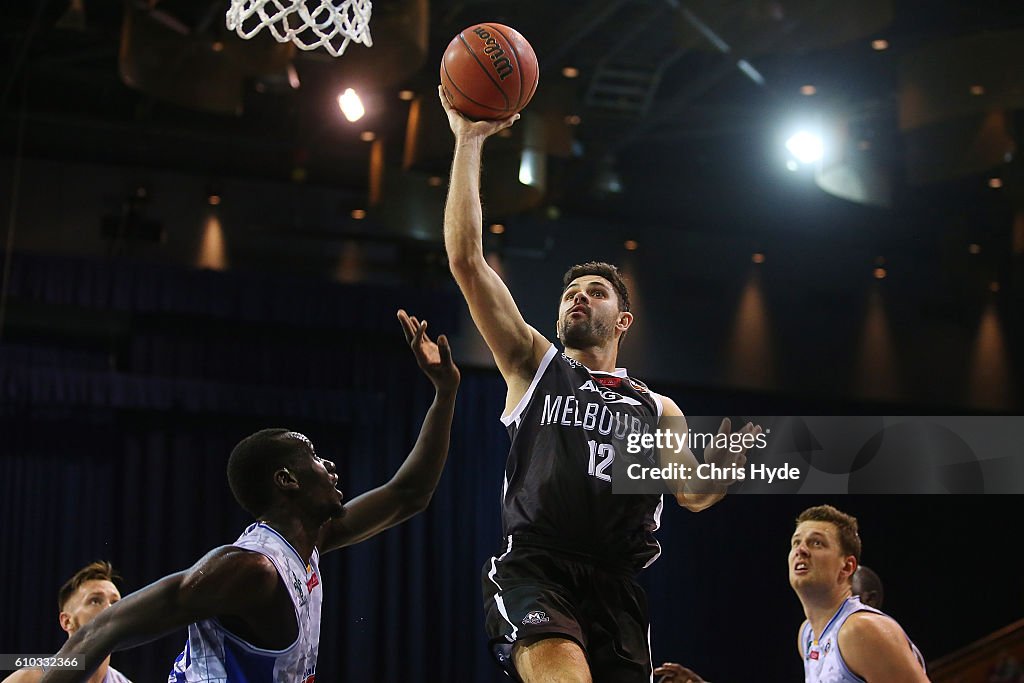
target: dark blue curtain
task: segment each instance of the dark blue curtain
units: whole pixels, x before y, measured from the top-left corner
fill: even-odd
[[[285,426],[302,431],[339,464],[342,485],[348,498],[388,480],[410,449],[433,392],[416,367],[392,316],[399,305],[430,319],[432,331],[453,331],[461,301],[451,289],[352,288],[323,283],[38,256],[15,258],[11,325],[0,348],[0,564],[0,643],[5,652],[42,653],[57,650],[65,639],[57,624],[56,589],[75,569],[96,558],[110,559],[124,576],[124,593],[189,566],[212,547],[232,542],[249,521],[230,496],[223,468],[236,440],[261,427]],[[786,555],[793,519],[802,508],[827,501],[861,517],[866,562],[884,577],[889,608],[931,660],[1020,617],[1024,610],[1024,547],[1019,541],[1020,497],[1010,496],[805,497],[735,495],[697,516],[667,504],[661,533],[664,555],[642,578],[651,595],[654,658],[688,662],[712,681],[800,680],[793,635],[803,616],[786,580]],[[360,545],[324,556],[325,599],[318,679],[324,681],[494,682],[503,680],[487,654],[482,624],[480,569],[499,544],[498,500],[508,440],[499,421],[505,387],[494,371],[466,369],[457,408],[449,463],[431,506],[423,515]],[[893,407],[827,405],[815,401],[655,387],[673,395],[689,414],[887,414]],[[184,631],[114,657],[115,664],[139,682],[162,680],[184,641]],[[975,597],[983,584],[992,593],[987,600]]]

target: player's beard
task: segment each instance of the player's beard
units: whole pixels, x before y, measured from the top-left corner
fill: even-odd
[[[578,349],[600,346],[612,338],[612,325],[591,315],[575,321],[570,317],[564,318],[558,326],[558,336],[564,347]]]

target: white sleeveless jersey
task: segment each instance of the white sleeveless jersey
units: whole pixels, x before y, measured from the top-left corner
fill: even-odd
[[[852,596],[844,602],[826,625],[820,637],[816,641],[809,622],[805,622],[800,633],[801,652],[804,661],[805,683],[864,683],[863,679],[853,673],[848,667],[839,650],[838,638],[840,630],[847,619],[854,613],[864,611],[888,616],[879,610],[863,604],[857,596]],[[904,633],[908,644],[923,670],[925,666],[924,659],[917,647]]]
[[[295,549],[274,529],[262,522],[257,522],[248,527],[233,546],[262,554],[272,561],[291,596],[298,625],[298,638],[285,650],[268,650],[256,647],[229,632],[214,618],[189,625],[187,646],[175,661],[167,683],[314,683],[319,641],[322,594],[318,566],[319,552],[314,549],[308,566],[300,557]]]

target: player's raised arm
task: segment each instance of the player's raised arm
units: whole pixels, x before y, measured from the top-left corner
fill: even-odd
[[[454,110],[439,88],[439,94],[455,137],[455,149],[444,219],[445,245],[451,271],[467,302],[474,321],[489,347],[506,382],[518,379],[531,379],[549,345],[548,340],[524,320],[506,285],[485,260],[482,245],[483,216],[480,195],[480,174],[483,143],[487,137],[513,124],[519,115],[500,121],[470,121]]]
[[[690,476],[675,493],[678,504],[694,512],[700,511],[713,505],[725,496],[729,485],[736,481],[734,477],[714,478],[703,478],[698,476],[698,468],[701,463],[688,447],[661,449],[659,454],[661,465],[676,464],[687,468]],[[746,464],[746,447],[722,447],[709,444],[705,449],[703,463],[707,465],[713,465],[718,471],[727,473]],[[688,432],[688,426],[681,410],[672,399],[662,396],[663,413],[661,418],[673,418],[663,423],[674,432],[684,435]],[[756,436],[761,433],[761,427],[749,423],[741,429],[741,434],[751,434]],[[731,432],[731,421],[725,417],[720,425],[719,434],[727,437]]]
[[[267,600],[279,583],[278,574],[270,560],[263,555],[231,546],[223,546],[210,552],[189,569],[163,578],[128,596],[106,609],[72,635],[58,653],[57,658],[77,657],[84,670],[54,669],[44,673],[40,683],[83,683],[111,652],[140,645],[199,621],[213,617],[235,620],[246,625],[253,620],[251,615],[266,607]]]
[[[423,371],[435,386],[435,398],[425,417],[416,443],[394,476],[386,483],[357,497],[346,505],[346,514],[325,523],[321,529],[317,545],[321,553],[360,542],[402,522],[426,509],[439,482],[449,449],[450,433],[457,390],[460,382],[460,373],[453,360],[451,350],[445,335],[440,335],[434,343],[427,333],[427,322],[410,316],[403,310],[398,310],[398,317],[407,341]]]

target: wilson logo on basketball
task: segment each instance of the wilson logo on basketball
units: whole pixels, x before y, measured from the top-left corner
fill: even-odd
[[[502,80],[513,73],[514,69],[510,61],[496,39],[485,29],[481,27],[475,27],[472,32],[483,40],[485,46],[483,50],[492,62],[499,77]]]

